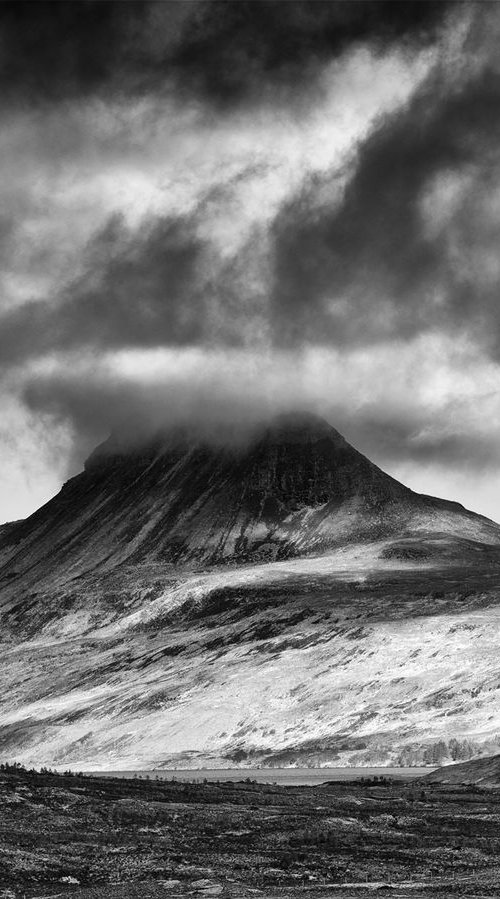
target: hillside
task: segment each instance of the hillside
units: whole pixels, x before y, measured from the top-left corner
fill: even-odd
[[[374,466],[322,420],[305,416],[281,419],[246,443],[224,447],[170,435],[133,448],[114,437],[92,454],[83,471],[37,513],[0,533],[2,638],[0,756],[6,760],[107,769],[274,764],[433,764],[496,749],[499,745],[499,636],[500,526],[453,503],[415,494]]]
[[[426,776],[423,780],[435,783],[452,784],[474,784],[485,787],[500,788],[500,754],[489,757],[475,759],[457,764],[444,766]]]

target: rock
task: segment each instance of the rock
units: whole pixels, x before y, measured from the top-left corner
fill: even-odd
[[[223,890],[223,886],[206,879],[200,879],[202,880],[195,881],[191,883],[191,887],[196,890],[202,891],[204,895],[211,896],[219,895]]]

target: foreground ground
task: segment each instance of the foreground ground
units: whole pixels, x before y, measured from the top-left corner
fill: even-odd
[[[337,783],[315,787],[284,787],[246,782],[213,784],[43,775],[0,773],[0,897],[13,899],[75,895],[82,899],[219,896],[223,899],[247,897],[357,897],[361,899],[387,889],[392,897],[467,897],[500,896],[500,791],[402,782]]]

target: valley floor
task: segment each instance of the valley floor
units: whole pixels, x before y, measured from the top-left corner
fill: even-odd
[[[192,783],[29,773],[0,773],[0,896],[4,899],[76,896],[81,899],[145,899],[219,896],[223,899],[319,897],[365,898],[386,889],[392,897],[500,897],[500,790],[441,786],[422,782],[346,782],[310,787],[286,787],[252,782]]]

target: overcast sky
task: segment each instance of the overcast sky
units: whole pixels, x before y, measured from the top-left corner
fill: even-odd
[[[326,416],[356,447],[416,491],[446,496],[500,521],[500,4],[431,2],[244,2],[17,2],[0,4],[0,522],[26,516],[53,495],[113,427],[136,429],[145,423],[246,421],[289,408],[312,409]]]

